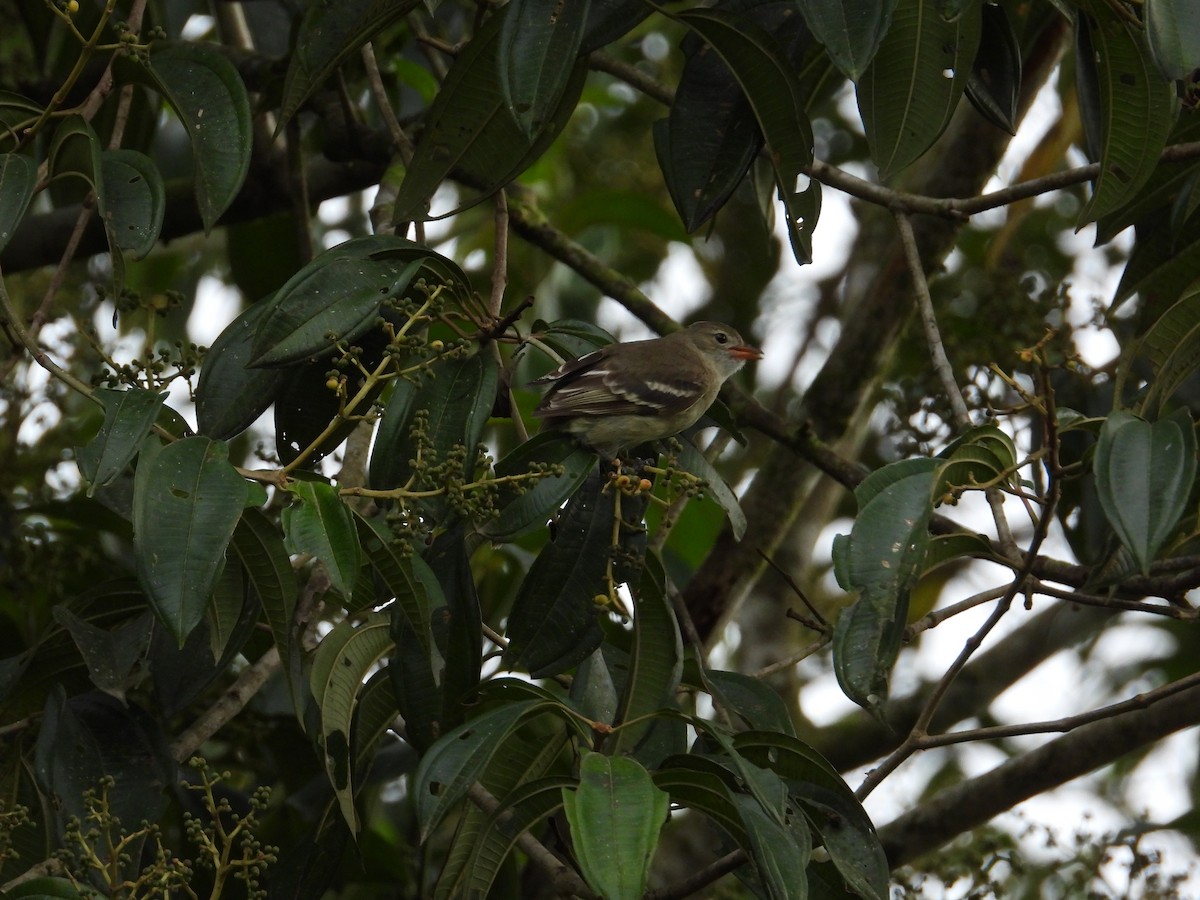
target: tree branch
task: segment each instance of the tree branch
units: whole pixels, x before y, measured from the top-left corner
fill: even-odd
[[[979,826],[1022,801],[1059,786],[1182,729],[1200,723],[1200,685],[1194,685],[1149,706],[1087,724],[1003,764],[985,774],[939,792],[935,797],[878,830],[891,866],[899,866],[937,848],[958,835]]]

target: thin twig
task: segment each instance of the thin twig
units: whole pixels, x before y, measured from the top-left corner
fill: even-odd
[[[211,706],[170,744],[171,757],[178,762],[191,758],[204,743],[222,727],[238,715],[277,670],[280,665],[279,649],[273,645],[227,689],[215,703]]]
[[[414,145],[401,126],[386,91],[371,41],[362,46],[361,55],[374,99],[390,135],[393,143],[406,165],[411,162],[415,150]]]
[[[523,830],[516,837],[516,842],[529,858],[530,862],[545,873],[559,896],[577,896],[594,900],[598,897],[583,881],[575,871],[561,860],[527,830]],[[467,795],[472,802],[489,815],[494,814],[500,809],[501,802],[480,783],[475,782],[468,789]]]
[[[493,265],[491,281],[491,291],[488,304],[488,313],[494,319],[499,319],[503,303],[504,292],[508,282],[507,270],[508,266],[508,207],[506,193],[502,188],[494,196],[495,213],[494,218],[494,238]]]
[[[745,850],[737,849],[723,856],[684,879],[669,886],[648,891],[644,895],[644,900],[681,900],[697,892],[715,882],[725,875],[737,869],[749,860]]]
[[[770,676],[776,672],[790,668],[829,645],[832,639],[830,634],[822,634],[817,640],[783,660],[778,661],[762,668],[755,672],[752,677],[761,679]]]
[[[956,380],[941,337],[928,284],[910,218],[906,213],[896,210],[894,214],[916,296],[917,304],[925,334],[927,346],[935,372],[942,385],[959,428],[964,429],[971,427],[970,414]]]
[[[920,737],[918,749],[923,750],[962,743],[1006,738],[1045,733],[1065,733],[1087,724],[1135,710],[1146,708],[1166,698],[1200,684],[1200,673],[1194,673],[1183,678],[1119,702],[1060,719],[1029,723],[993,726]]]

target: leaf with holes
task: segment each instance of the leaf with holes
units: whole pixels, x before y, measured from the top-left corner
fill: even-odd
[[[345,619],[323,638],[314,655],[309,683],[320,716],[321,728],[320,736],[326,771],[334,788],[343,817],[353,833],[358,833],[359,819],[354,803],[354,790],[352,779],[351,728],[358,700],[368,676],[391,650],[393,645],[389,632],[389,617],[386,613],[371,611],[359,621]]]

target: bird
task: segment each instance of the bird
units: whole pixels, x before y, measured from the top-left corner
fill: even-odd
[[[725,381],[750,361],[763,358],[760,350],[745,343],[736,329],[718,322],[702,321],[659,338],[608,345],[567,362],[531,383],[551,385],[532,415],[545,421],[548,427],[564,430],[600,455],[610,459],[636,446],[676,435],[696,423],[711,406]]]

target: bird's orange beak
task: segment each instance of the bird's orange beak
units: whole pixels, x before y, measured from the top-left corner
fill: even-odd
[[[763,359],[763,354],[761,350],[749,345],[742,344],[730,347],[728,351],[730,355],[736,359],[745,361],[758,360]]]

